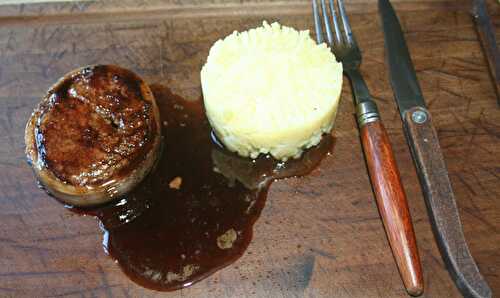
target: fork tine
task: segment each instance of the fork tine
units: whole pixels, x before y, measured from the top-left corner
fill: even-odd
[[[342,36],[341,33],[337,18],[337,14],[334,5],[334,0],[329,0],[330,9],[332,16],[333,24],[334,26],[336,43],[339,44],[342,42],[341,37]]]
[[[324,23],[325,25],[325,29],[329,45],[333,45],[333,40],[332,31],[330,27],[330,22],[328,16],[328,12],[327,7],[325,3],[325,0],[321,0],[322,11]]]
[[[353,44],[352,32],[350,26],[349,22],[345,9],[343,2],[343,0],[337,0],[340,14],[344,29],[346,40],[348,44]]]
[[[317,4],[317,0],[312,0],[312,4],[313,10],[314,19],[316,35],[316,39],[318,44],[321,44],[323,41],[322,30],[319,13]]]

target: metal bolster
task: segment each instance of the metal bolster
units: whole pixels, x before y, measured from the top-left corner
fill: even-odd
[[[356,110],[357,120],[360,127],[361,127],[368,123],[376,121],[380,119],[380,116],[377,108],[374,102],[372,101],[365,101],[358,103],[356,106]]]

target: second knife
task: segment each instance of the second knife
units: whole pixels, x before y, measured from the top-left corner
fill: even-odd
[[[473,297],[482,298],[491,297],[491,290],[480,273],[469,251],[463,232],[458,210],[437,135],[432,123],[430,114],[426,107],[423,97],[398,19],[391,4],[388,0],[379,0],[379,10],[383,26],[386,56],[389,65],[390,79],[405,130],[406,135],[417,170],[422,188],[431,223],[440,251],[447,268],[457,287],[465,297]]]

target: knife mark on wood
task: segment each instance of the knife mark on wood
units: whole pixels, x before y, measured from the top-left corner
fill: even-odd
[[[34,277],[48,275],[52,276],[53,275],[83,275],[83,272],[79,270],[73,270],[69,271],[22,271],[12,272],[0,273],[0,277]]]
[[[481,213],[482,212],[475,212],[474,209],[473,209],[466,207],[462,207],[461,209],[481,223],[488,229],[496,233],[500,232],[495,225],[494,225],[487,220],[485,218]]]
[[[500,168],[496,167],[492,168],[484,167],[481,168],[492,176],[499,180],[500,180],[500,175],[495,172],[499,172],[500,174]]]
[[[449,94],[462,100],[463,99],[467,101],[467,105],[466,108],[467,112],[470,108],[471,102],[474,99],[470,97],[463,94],[464,93],[459,93],[455,91],[441,86],[440,89],[441,90],[448,94]]]
[[[331,260],[337,260],[337,257],[334,255],[330,253],[320,249],[312,248],[311,247],[311,251],[317,255],[320,256],[324,257]]]
[[[351,216],[343,218],[325,217],[320,218],[319,217],[320,221],[330,222],[332,221],[336,223],[343,224],[351,224],[368,222],[375,221],[379,221],[380,219],[379,215],[378,214],[375,216],[366,217],[360,216]]]
[[[306,196],[306,197],[315,198],[322,196],[322,193],[311,189],[306,189],[296,188],[295,191],[297,193]]]
[[[477,195],[477,194],[474,189],[470,186],[462,176],[462,175],[458,173],[452,174],[450,172],[450,175],[453,175],[457,177],[460,182],[464,185],[469,192],[471,194],[475,196]]]
[[[16,292],[18,291],[18,289],[4,287],[0,287],[0,291],[7,292],[11,292],[9,293]]]
[[[123,297],[128,298],[132,298],[131,294],[130,293],[128,288],[121,287],[123,288],[121,288],[123,295]],[[182,294],[181,295],[182,297]]]
[[[485,125],[481,119],[481,117],[479,123],[479,124],[482,129],[490,135],[496,138],[500,139],[500,126],[495,125],[491,123],[487,123],[489,124],[489,126]]]
[[[470,66],[470,67],[474,67],[473,71],[478,70],[479,72],[479,70],[483,71],[482,67],[480,68],[478,68],[477,58],[471,58],[469,59],[465,57],[453,57],[452,59],[466,64]],[[462,69],[465,70],[469,70],[472,68],[467,68],[469,69]]]
[[[103,269],[101,265],[98,265],[98,270],[103,287],[104,290],[106,295],[108,298],[112,298],[113,297],[112,293],[111,286],[108,281],[106,274]]]
[[[35,253],[43,267],[47,267],[47,259],[49,251],[53,251],[53,249],[38,247],[39,246],[22,245],[14,244],[16,245],[11,245],[12,248],[25,251],[28,253]]]
[[[65,292],[58,294],[51,294],[50,297],[61,297],[79,295],[82,297],[86,297],[85,296],[84,294],[91,293],[91,297],[98,297],[99,295],[95,294],[107,289],[103,286],[99,286],[99,287],[77,290]],[[119,285],[111,285],[110,288],[114,288],[119,287]]]
[[[474,76],[472,76],[461,74],[451,72],[440,69],[438,69],[432,68],[434,69],[429,69],[417,71],[417,73],[426,73],[442,75],[449,77],[456,78],[460,79],[471,80],[475,82],[481,82],[479,81],[481,80]]]
[[[96,232],[85,232],[87,233],[82,233],[65,235],[48,237],[35,239],[34,241],[36,242],[55,241],[72,239],[82,237],[84,237],[97,234]]]
[[[432,252],[432,251],[428,249],[424,249],[422,250],[424,254],[424,259],[429,259],[439,267],[444,269],[445,267],[445,266],[441,258],[436,257]],[[429,258],[426,258],[427,257]]]

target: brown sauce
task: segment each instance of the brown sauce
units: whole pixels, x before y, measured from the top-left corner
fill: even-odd
[[[253,225],[258,218],[265,203],[268,189],[273,179],[303,175],[313,170],[332,148],[333,141],[330,135],[324,137],[319,145],[307,151],[301,159],[281,163],[265,156],[254,160],[242,158],[223,149],[211,137],[211,129],[205,116],[202,101],[186,101],[159,85],[154,85],[152,89],[160,109],[163,138],[163,154],[156,167],[135,190],[111,204],[93,210],[71,209],[80,213],[93,215],[99,218],[104,234],[103,244],[108,254],[117,261],[123,271],[134,281],[144,287],[162,291],[173,290],[188,286],[206,277],[212,273],[232,263],[242,255],[251,241]]]

